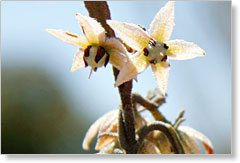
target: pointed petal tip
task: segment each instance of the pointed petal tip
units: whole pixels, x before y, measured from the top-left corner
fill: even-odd
[[[75,72],[77,70],[72,67],[70,71],[71,72]]]
[[[90,149],[89,146],[90,145],[88,145],[84,142],[83,141],[82,148],[85,150],[89,150]]]
[[[51,33],[52,32],[56,30],[54,29],[47,28],[46,30],[45,28],[45,32]]]

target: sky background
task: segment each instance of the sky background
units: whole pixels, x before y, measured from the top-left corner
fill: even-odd
[[[101,68],[88,79],[90,68],[82,69],[72,73],[70,71],[73,57],[78,47],[63,42],[53,37],[44,31],[47,28],[62,29],[74,33],[82,34],[81,29],[75,17],[75,13],[79,12],[84,15],[89,15],[82,2],[73,2],[1,2],[1,29],[2,69],[6,69],[2,73],[2,77],[8,76],[8,72],[14,70],[16,71],[26,67],[33,70],[37,69],[43,71],[47,74],[46,78],[53,81],[60,87],[64,100],[66,100],[70,107],[66,108],[76,117],[85,116],[88,120],[84,121],[88,127],[92,122],[105,113],[113,109],[117,109],[120,103],[120,99],[117,88],[114,88],[114,78],[112,74],[112,68],[110,64],[105,68]],[[174,121],[178,114],[183,109],[186,111],[185,116],[186,120],[182,125],[187,125],[192,127],[208,136],[212,142],[215,149],[215,153],[231,153],[231,34],[231,2],[175,2],[175,25],[171,39],[182,39],[190,42],[194,42],[206,51],[206,56],[185,61],[170,61],[171,67],[168,87],[167,92],[167,103],[160,108],[161,111],[169,120]],[[151,22],[159,10],[163,7],[166,2],[158,1],[152,2],[121,1],[117,2],[108,2],[112,19],[137,24],[144,26],[148,29]],[[138,76],[138,83],[133,82],[133,91],[138,92],[144,97],[148,91],[157,87],[150,67],[147,70]],[[66,142],[70,147],[73,143],[74,148],[65,148],[74,154],[81,145],[81,141],[76,138],[70,142]],[[16,88],[19,83],[17,80],[13,84]],[[2,107],[2,111],[12,109]],[[2,84],[2,90],[6,85]],[[32,86],[28,88],[32,91]],[[43,95],[41,100],[45,100]],[[6,102],[2,98],[2,103]],[[80,130],[82,126],[77,126]],[[49,124],[51,127],[51,120]]]

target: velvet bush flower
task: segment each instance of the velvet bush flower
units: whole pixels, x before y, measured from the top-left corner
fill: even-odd
[[[143,72],[149,65],[151,65],[155,78],[160,89],[164,95],[166,91],[168,82],[170,63],[169,65],[168,59],[177,60],[186,60],[205,55],[205,51],[196,45],[196,44],[182,40],[173,40],[169,41],[171,35],[173,30],[174,24],[174,1],[169,1],[157,14],[153,20],[150,26],[149,34],[143,29],[137,25],[128,23],[109,20],[107,22],[114,30],[118,35],[122,41],[132,48],[137,51],[137,52],[130,56],[130,58],[121,70],[116,82],[115,85],[118,86],[125,82],[130,80],[135,77],[139,74]]]
[[[72,66],[71,70],[72,72],[84,67],[90,66],[91,70],[97,71],[97,68],[104,66],[106,67],[109,62],[118,69],[122,68],[123,64],[126,62],[126,55],[125,57],[126,52],[125,48],[119,40],[114,38],[109,38],[106,36],[104,28],[95,19],[76,13],[76,17],[78,21],[81,26],[84,36],[81,36],[77,34],[73,34],[62,30],[51,29],[47,29],[46,31],[57,38],[68,43],[81,47],[77,51],[74,57]]]

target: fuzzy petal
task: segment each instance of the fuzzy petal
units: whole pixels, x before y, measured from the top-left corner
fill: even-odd
[[[201,141],[205,148],[208,154],[212,154],[213,152],[213,146],[210,140],[204,135],[198,131],[197,131],[190,127],[186,126],[181,126],[177,128],[179,129],[177,130],[179,130],[185,133],[189,136],[200,141]]]
[[[138,152],[138,154],[161,154],[160,151],[156,145],[150,141],[146,139],[145,139],[142,144]]]
[[[158,85],[160,90],[165,97],[166,90],[167,88],[169,75],[170,65],[168,62],[162,62],[155,64],[151,64],[155,79],[156,79]]]
[[[147,46],[148,42],[149,42],[150,38],[147,33],[138,26],[137,25],[128,23],[115,21],[111,20],[107,20],[107,23],[111,26],[121,39],[124,42],[129,46],[134,49],[138,51],[140,51]]]
[[[86,37],[86,38],[90,44],[97,44],[95,45],[103,44],[105,41],[106,37],[104,28],[102,27],[100,23],[99,23],[94,19],[90,17],[84,16],[79,13],[76,13],[76,17],[78,21],[82,28],[83,32]]]
[[[85,67],[85,64],[83,59],[84,51],[84,50],[80,48],[80,50],[79,48],[75,55],[73,61],[72,65],[71,72],[73,72],[81,68]]]
[[[129,59],[122,69],[121,69],[116,81],[115,86],[119,86],[125,82],[126,82],[134,78],[136,78],[137,75],[141,73],[148,67],[149,63],[148,59],[144,56],[142,51],[140,52],[138,52],[133,55],[129,57]]]
[[[171,152],[171,145],[167,137],[163,132],[156,130],[153,133],[153,138],[151,140],[158,148],[160,150],[161,154],[170,154]]]
[[[109,112],[104,115],[92,124],[90,128],[88,130],[84,138],[82,146],[84,148],[82,149],[89,150],[89,146],[92,140],[96,135],[100,127],[101,129],[105,128],[101,125],[104,124],[101,122],[105,122],[110,118],[115,115],[117,115],[118,111],[119,110],[116,110]],[[106,128],[107,130],[107,127]]]
[[[124,54],[125,56],[127,53],[126,48],[124,47],[120,40],[119,40],[115,38],[110,38],[108,39],[107,39],[103,46],[104,46],[104,48],[108,51],[115,50],[113,51],[118,51]]]
[[[164,42],[170,39],[173,30],[174,24],[174,1],[169,1],[164,7],[160,9],[160,10],[155,17],[150,26],[150,36],[156,39],[157,41]]]
[[[197,142],[196,141],[193,137],[191,137],[184,132],[179,130],[178,133],[182,143],[184,150],[186,154],[200,154],[201,152]]]
[[[112,50],[108,53],[110,54],[110,58],[109,62],[115,67],[119,70],[123,68],[122,67],[126,64],[127,60],[127,58],[120,53],[121,52],[114,50]]]
[[[120,70],[127,61],[127,58],[125,57],[129,57],[128,56],[126,48],[123,45],[119,40],[114,38],[109,38],[111,39],[107,39],[103,46],[104,46],[105,50],[110,54],[110,60],[109,60],[111,64],[119,70]]]
[[[172,40],[165,43],[169,46],[169,48],[167,52],[168,58],[174,60],[185,60],[192,59],[196,57],[204,56],[205,55],[205,51],[195,44],[191,42],[187,42],[183,40]]]
[[[50,29],[46,29],[46,33],[47,32],[57,38],[68,43],[79,46],[83,48],[85,48],[88,44],[87,40],[83,37],[79,36],[80,35],[70,33],[62,30]]]

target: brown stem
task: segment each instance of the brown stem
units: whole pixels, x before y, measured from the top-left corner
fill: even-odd
[[[171,122],[166,119],[158,109],[159,105],[162,105],[160,104],[158,105],[153,102],[150,101],[144,98],[140,95],[136,93],[133,93],[132,95],[132,99],[133,103],[137,103],[141,105],[151,112],[151,113],[155,119],[155,120],[162,121],[166,123],[172,124],[171,123]]]
[[[154,130],[158,130],[164,133],[167,137],[169,141],[170,142],[173,149],[174,153],[179,154],[183,154],[185,153],[181,142],[178,135],[173,127],[169,124],[158,121],[156,122],[154,122],[145,126],[138,131],[139,139],[139,145],[140,147],[142,143],[145,138],[148,134]]]
[[[123,135],[126,135],[126,140],[130,148],[126,149],[125,149],[127,153],[136,153],[136,149],[135,148],[137,143],[135,133],[135,124],[131,98],[132,80],[125,83],[118,87],[121,99],[122,105],[122,109],[124,124],[125,134]],[[106,31],[107,36],[114,37],[115,37],[114,31],[107,25],[106,21],[107,19],[111,19],[110,14],[110,12],[107,4],[106,1],[84,1],[86,7],[88,11],[90,16],[94,18],[99,22],[100,22]],[[115,68],[113,67],[113,71],[115,79],[116,81],[117,75],[118,77],[119,71]]]

